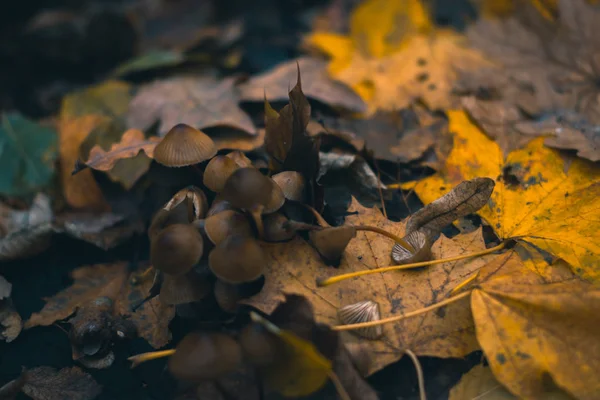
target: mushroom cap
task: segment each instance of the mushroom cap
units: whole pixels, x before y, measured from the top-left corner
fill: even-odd
[[[181,167],[199,163],[211,158],[216,154],[217,149],[211,138],[199,130],[188,125],[184,124],[177,124],[170,130],[155,148],[154,153],[154,159],[161,164],[170,167]]]
[[[270,242],[280,242],[292,239],[296,234],[296,230],[285,215],[279,212],[266,215],[263,221],[264,231],[264,240]]]
[[[270,214],[275,212],[279,210],[284,204],[286,199],[282,190],[272,179],[267,177],[271,184],[271,188],[270,197],[269,201],[264,205],[264,209],[262,210],[262,214]]]
[[[432,244],[427,234],[420,230],[418,230],[410,233],[403,238],[406,241],[416,250],[414,253],[405,248],[398,243],[395,244],[392,249],[391,256],[393,260],[396,264],[402,264],[413,263],[430,260],[432,256],[431,250]]]
[[[345,225],[344,226],[330,227],[319,230],[314,230],[309,232],[309,237],[310,241],[324,259],[330,263],[338,262],[350,240],[356,236],[356,230],[353,226]]]
[[[238,339],[241,346],[244,357],[244,359],[256,366],[266,366],[275,362],[280,354],[281,346],[276,337],[272,334],[268,332],[260,325],[253,323],[243,328],[239,335]]]
[[[212,286],[207,276],[202,276],[193,269],[184,274],[176,275],[164,274],[163,281],[160,290],[160,298],[162,302],[168,305],[175,305],[191,303],[202,300],[211,293]]]
[[[175,275],[186,273],[199,261],[203,253],[203,239],[199,232],[192,226],[188,224],[175,224],[167,227],[158,233],[151,241],[150,255],[153,266],[164,273]]]
[[[214,295],[217,303],[222,310],[229,313],[235,313],[237,309],[238,303],[243,297],[239,292],[237,285],[227,283],[217,280],[214,286]]]
[[[234,207],[231,203],[224,199],[222,195],[221,194],[217,194],[214,199],[206,215],[207,218],[211,216],[215,215],[226,210],[230,210],[234,209]]]
[[[253,281],[257,279],[262,275],[265,264],[265,260],[264,253],[258,242],[254,238],[243,235],[234,235],[228,237],[213,249],[209,255],[209,266],[212,272],[221,280],[227,283],[236,284]]]
[[[272,199],[272,194],[273,188],[272,181],[258,170],[254,168],[242,168],[235,171],[226,182],[222,192],[223,198],[232,204],[236,208],[250,209],[257,205],[267,206]]]
[[[204,230],[208,238],[213,244],[217,245],[230,236],[238,234],[240,235],[251,236],[253,232],[249,221],[246,215],[234,210],[226,210],[205,219]]]
[[[171,373],[177,379],[189,382],[199,382],[205,380],[215,380],[237,369],[242,362],[242,354],[241,347],[236,340],[222,333],[198,332],[192,332],[185,336],[177,346],[176,351],[169,359],[168,366]]]
[[[303,175],[296,171],[284,171],[272,176],[273,181],[281,188],[286,199],[294,201],[303,202],[305,198],[305,189],[306,183]]]
[[[239,166],[243,168],[248,167],[252,167],[253,165],[251,160],[242,152],[238,150],[234,150],[225,156],[235,161]]]
[[[205,186],[214,192],[219,193],[223,190],[225,183],[231,174],[241,167],[231,158],[223,155],[219,155],[212,158],[205,168],[203,176],[203,182]]]
[[[168,211],[176,210],[176,208],[185,209],[188,216],[188,222],[191,222],[196,219],[200,219],[204,217],[208,208],[208,201],[204,192],[198,187],[192,185],[178,191],[162,208]]]

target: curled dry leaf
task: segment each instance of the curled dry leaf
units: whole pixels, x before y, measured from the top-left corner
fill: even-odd
[[[452,93],[453,81],[458,78],[457,70],[472,70],[488,64],[478,51],[467,47],[465,38],[456,32],[446,29],[432,31],[432,24],[421,1],[369,0],[357,7],[352,16],[349,36],[315,32],[308,40],[311,45],[331,56],[329,71],[332,77],[352,87],[368,104],[370,114],[378,109],[393,110],[406,107],[416,100],[422,99],[431,109],[452,107],[456,100]],[[402,29],[398,29],[398,20],[403,22]]]
[[[25,383],[21,390],[28,396],[35,400],[92,400],[98,397],[102,390],[102,386],[95,381],[90,375],[84,372],[79,367],[65,368],[58,371],[51,367],[44,366],[25,371],[26,376]]]
[[[283,101],[288,100],[288,92],[296,78],[298,66],[302,72],[304,80],[303,91],[306,96],[331,106],[341,108],[353,112],[366,112],[366,106],[362,99],[349,88],[338,82],[333,81],[327,74],[327,62],[319,59],[308,57],[302,57],[281,64],[264,73],[253,77],[247,82],[240,86],[242,100],[255,101],[264,101],[265,94],[271,101]]]
[[[256,129],[249,116],[244,113],[238,106],[239,99],[234,78],[229,78],[218,82],[213,77],[179,77],[154,82],[143,86],[131,102],[127,118],[128,127],[145,131],[160,120],[158,132],[162,137],[175,125],[183,123],[199,129],[217,126],[227,126],[239,129],[252,134],[256,134]]]
[[[46,304],[40,312],[32,314],[24,326],[27,329],[37,326],[47,326],[59,320],[63,320],[70,316],[79,308],[99,298],[104,297],[109,299],[113,302],[112,311],[114,318],[128,316],[137,329],[137,334],[144,338],[154,347],[159,348],[168,343],[170,339],[168,324],[175,314],[174,307],[163,304],[159,298],[154,298],[146,302],[134,312],[131,311],[133,306],[138,305],[147,296],[152,284],[151,278],[140,283],[132,281],[125,262],[115,264],[102,264],[78,268],[72,272],[73,284],[69,287],[46,300]]]
[[[449,113],[451,131],[454,135],[454,147],[440,172],[417,183],[414,190],[425,204],[430,203],[464,180],[485,176],[495,180],[495,189],[489,201],[478,213],[494,230],[501,239],[512,238],[535,245],[540,249],[568,262],[576,273],[584,278],[597,281],[600,277],[600,231],[597,225],[600,213],[596,200],[600,192],[600,167],[583,159],[566,159],[557,151],[543,147],[544,138],[534,139],[525,149],[513,151],[505,159],[498,145],[483,134],[468,118],[463,112],[454,111]]]
[[[491,256],[438,264],[423,270],[400,271],[384,274],[371,274],[318,289],[315,278],[392,265],[390,254],[394,241],[370,232],[358,232],[357,237],[349,243],[338,269],[325,267],[315,249],[299,237],[287,243],[265,247],[267,258],[264,286],[260,293],[243,301],[265,312],[271,312],[283,298],[283,293],[303,294],[313,305],[317,322],[338,326],[337,308],[364,300],[371,300],[379,303],[382,317],[403,314],[438,302],[450,293],[453,288],[486,263]],[[370,374],[401,358],[405,348],[411,348],[416,354],[443,357],[462,357],[478,348],[468,300],[464,300],[448,306],[438,313],[431,313],[385,326],[383,339],[368,342],[369,352],[376,355],[368,371]],[[483,250],[485,246],[480,230],[450,239],[442,235],[432,248],[433,258],[450,257]],[[377,226],[402,237],[404,232],[404,224],[388,221],[377,208],[367,209],[354,200],[348,211],[357,213],[346,218],[346,224]]]
[[[3,204],[0,204],[0,261],[29,257],[37,254],[48,248],[53,230],[52,222],[53,218],[53,213],[50,202],[50,198],[45,193],[39,193],[35,197],[29,210],[22,211],[12,209]]]

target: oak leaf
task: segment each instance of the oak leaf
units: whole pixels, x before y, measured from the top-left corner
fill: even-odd
[[[113,314],[119,316],[128,316],[136,327],[139,335],[147,340],[153,347],[158,348],[164,346],[170,341],[169,322],[174,316],[174,307],[163,304],[158,296],[145,303],[134,312],[130,310],[146,297],[152,284],[151,280],[144,281],[140,284],[136,284],[131,281],[126,262],[116,264],[104,264],[81,267],[71,273],[74,283],[69,287],[50,298],[46,299],[46,304],[40,312],[32,314],[24,326],[27,329],[37,326],[46,326],[69,317],[80,307],[98,298],[105,297],[113,301]]]
[[[98,397],[102,390],[102,386],[95,381],[90,375],[84,372],[79,367],[64,368],[59,371],[51,367],[42,366],[25,371],[25,383],[21,390],[34,400],[92,400]]]
[[[199,129],[218,126],[229,126],[252,134],[256,134],[256,129],[251,119],[238,106],[239,97],[234,78],[218,81],[211,77],[180,77],[157,81],[141,87],[129,106],[127,121],[128,127],[145,131],[152,127],[156,122],[160,122],[158,132],[162,137],[174,126],[180,123],[184,123]]]
[[[342,84],[334,81],[328,76],[326,68],[327,63],[319,59],[307,57],[303,57],[277,65],[274,69],[253,77],[247,82],[240,86],[242,100],[253,101],[264,101],[265,94],[271,101],[288,101],[288,93],[293,83],[296,79],[297,69],[299,67],[304,78],[303,92],[308,97],[322,102],[333,107],[340,108],[353,112],[366,112],[366,105],[356,93]]]
[[[413,189],[425,204],[430,203],[464,180],[480,177],[488,177],[496,181],[496,187],[488,203],[477,212],[494,230],[501,239],[513,238],[530,244],[568,262],[576,273],[584,278],[596,281],[600,278],[600,231],[597,225],[600,213],[595,200],[600,193],[600,169],[593,163],[580,159],[566,159],[556,151],[545,147],[543,138],[534,139],[525,149],[513,151],[505,159],[498,145],[487,137],[461,111],[453,111],[448,113],[450,118],[450,130],[454,135],[454,146],[446,161],[445,166],[436,174],[418,182]]]
[[[374,274],[348,280],[323,288],[317,288],[315,280],[320,277],[390,265],[393,241],[370,232],[359,232],[346,249],[339,268],[331,268],[324,265],[315,249],[299,237],[288,243],[264,246],[267,257],[265,284],[261,292],[245,301],[265,312],[271,312],[284,297],[284,293],[302,294],[308,298],[314,307],[317,322],[338,326],[337,311],[339,307],[366,300],[378,301],[383,316],[399,315],[436,303],[448,295],[453,288],[486,263],[492,256],[439,264],[424,270],[401,271],[384,274]],[[368,372],[372,373],[401,358],[404,349],[409,348],[417,354],[444,357],[461,357],[478,348],[468,300],[464,300],[450,305],[438,314],[431,313],[384,327],[384,339],[367,342],[372,353],[376,355]],[[432,248],[434,258],[449,257],[486,249],[480,230],[448,240],[443,234]],[[379,210],[364,208],[354,199],[349,211],[358,213],[345,218],[347,224],[375,226],[402,236],[405,225],[385,219]]]
[[[416,100],[422,100],[431,108],[450,108],[456,100],[452,93],[453,82],[458,76],[458,71],[477,69],[488,64],[478,51],[466,47],[466,39],[461,35],[449,29],[432,30],[432,24],[424,7],[419,0],[368,0],[356,8],[352,16],[349,37],[327,33],[315,33],[308,38],[308,43],[333,58],[328,68],[331,76],[353,88],[367,102],[370,115],[378,109],[393,110],[404,108]]]

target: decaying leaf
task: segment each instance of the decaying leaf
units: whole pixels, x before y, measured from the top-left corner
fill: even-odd
[[[0,168],[3,172],[0,179],[0,193],[10,196],[21,196],[34,193],[48,185],[54,173],[54,164],[57,154],[57,140],[56,133],[53,129],[41,126],[16,113],[2,113],[0,124]]]
[[[600,239],[597,223],[600,210],[595,204],[600,191],[600,169],[593,163],[580,159],[565,159],[556,151],[543,146],[544,138],[534,139],[526,148],[512,152],[505,159],[498,145],[485,136],[476,126],[471,123],[463,112],[449,112],[450,120],[450,130],[455,136],[453,149],[447,159],[445,167],[438,173],[417,183],[415,191],[426,205],[464,180],[480,177],[488,177],[495,180],[495,189],[488,204],[478,212],[490,225],[501,239],[511,238],[530,243],[547,252],[568,262],[577,274],[587,279],[600,280],[600,248],[597,244]]]
[[[199,129],[217,126],[227,126],[239,129],[252,134],[256,134],[256,129],[249,116],[244,113],[238,106],[239,99],[234,78],[216,81],[213,77],[180,77],[159,81],[143,86],[131,102],[127,118],[128,127],[145,131],[152,127],[156,122],[160,122],[158,132],[162,137],[175,125],[183,123]]]
[[[20,316],[13,307],[10,297],[12,289],[12,285],[0,274],[0,339],[9,342],[13,341],[20,334],[22,326],[22,321]]]
[[[456,100],[452,94],[452,84],[458,76],[457,71],[477,69],[488,64],[478,51],[466,47],[466,41],[459,33],[446,29],[432,30],[430,21],[424,6],[418,0],[367,0],[356,8],[352,17],[349,37],[326,33],[315,33],[308,39],[309,43],[332,57],[329,71],[332,77],[352,87],[368,104],[370,114],[379,109],[394,110],[408,107],[413,101],[421,99],[432,109],[452,107]]]
[[[597,287],[574,276],[562,259],[550,266],[534,252],[528,251],[524,267],[523,257],[513,250],[494,259],[481,270],[478,279],[481,283],[472,291],[471,302],[478,341],[485,353],[495,377],[514,394],[521,398],[547,398],[544,393],[558,390],[556,385],[576,398],[587,399],[597,398],[600,393],[600,385],[596,373],[600,368],[600,344],[595,332],[600,320],[597,310],[600,305],[600,291]]]
[[[313,305],[317,322],[338,326],[337,311],[339,307],[367,300],[378,301],[382,315],[389,316],[403,314],[432,304],[444,298],[453,288],[486,263],[490,256],[435,265],[424,270],[402,271],[385,274],[373,274],[345,281],[323,288],[316,287],[315,278],[385,266],[392,264],[390,253],[394,241],[370,232],[359,232],[346,249],[339,268],[329,268],[324,265],[316,251],[307,243],[299,237],[288,243],[264,246],[267,257],[265,285],[261,292],[245,301],[263,311],[270,313],[283,298],[283,293],[293,293],[305,295]],[[381,340],[367,341],[370,350],[375,356],[368,372],[372,373],[401,358],[404,349],[409,348],[417,354],[444,357],[461,357],[478,348],[468,301],[462,301],[450,305],[440,312],[409,319],[384,327],[384,335]],[[473,233],[449,239],[442,235],[432,248],[434,258],[449,257],[486,249],[479,229]],[[375,226],[402,236],[404,229],[403,223],[395,223],[385,219],[377,209],[364,208],[354,200],[348,212],[357,214],[346,217],[346,224]]]
[[[307,57],[300,58],[280,64],[273,69],[262,74],[253,77],[247,82],[240,86],[242,100],[255,101],[264,101],[265,94],[271,101],[283,101],[288,100],[288,93],[297,77],[297,67],[301,69],[304,80],[303,91],[306,96],[331,106],[341,108],[353,112],[366,112],[366,106],[362,99],[349,88],[338,82],[333,81],[327,74],[327,63],[319,59]]]
[[[97,383],[90,375],[84,372],[79,367],[64,368],[59,371],[51,367],[43,366],[26,371],[26,382],[21,390],[30,397],[35,400],[92,400],[98,397],[102,390],[102,386]]]
[[[532,115],[539,115],[561,109],[573,110],[581,114],[592,123],[600,123],[600,114],[598,104],[598,88],[596,84],[600,72],[597,68],[599,41],[593,30],[600,19],[600,11],[583,0],[558,0],[557,4],[558,18],[555,20],[547,18],[533,7],[523,6],[514,17],[496,20],[480,19],[468,30],[468,37],[473,44],[496,62],[498,67],[478,72],[469,78],[472,87],[491,88],[499,92],[503,99],[516,105]]]
[[[53,213],[50,202],[50,198],[45,193],[37,193],[29,210],[15,210],[0,203],[0,261],[29,257],[37,254],[46,249],[50,243],[50,239],[53,229],[52,223],[53,217]]]
[[[516,400],[518,399],[499,383],[494,376],[490,368],[482,365],[477,365],[462,377],[460,381],[450,390],[449,400],[482,399],[483,400]],[[543,398],[549,400],[569,400],[572,398],[561,392],[543,393]]]
[[[115,318],[127,316],[136,327],[138,335],[144,338],[154,347],[162,347],[170,341],[169,322],[174,316],[174,307],[163,304],[158,297],[145,303],[134,312],[132,312],[132,307],[138,305],[147,296],[152,283],[151,279],[140,284],[136,284],[131,281],[126,262],[116,264],[102,264],[78,268],[72,272],[73,285],[51,297],[40,312],[32,314],[30,318],[25,324],[26,329],[38,326],[46,326],[69,317],[81,307],[100,298],[106,298],[112,301],[112,313]]]

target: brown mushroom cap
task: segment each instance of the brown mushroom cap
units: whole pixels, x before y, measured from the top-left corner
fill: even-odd
[[[234,209],[234,207],[231,203],[224,199],[222,195],[221,194],[217,194],[214,199],[208,211],[206,216],[207,218],[211,216],[215,215],[226,210],[230,210]]]
[[[266,366],[273,363],[277,360],[281,346],[276,337],[269,333],[261,326],[253,323],[246,326],[240,333],[238,339],[241,346],[244,357],[244,359],[256,366]]]
[[[432,257],[431,249],[432,245],[431,241],[426,233],[420,230],[418,230],[410,233],[403,238],[407,242],[417,251],[413,253],[398,243],[393,246],[391,254],[393,261],[397,264],[405,264],[426,261],[430,260]]]
[[[245,236],[252,236],[252,228],[246,215],[233,210],[225,210],[209,217],[205,220],[204,229],[207,237],[213,244],[217,245],[230,236],[238,234]]]
[[[298,172],[294,171],[284,171],[279,173],[272,176],[273,181],[281,188],[284,195],[286,199],[294,201],[303,202],[305,198],[305,180],[302,174]]]
[[[189,382],[199,382],[205,380],[215,380],[237,369],[242,361],[242,354],[241,347],[236,340],[224,334],[219,333],[193,332],[184,337],[178,345],[175,353],[169,358],[168,365],[170,371],[173,376],[178,379]]]
[[[227,283],[217,280],[214,286],[214,295],[217,303],[222,310],[229,313],[235,313],[237,309],[238,303],[243,297],[240,293],[236,285],[231,284]]]
[[[280,212],[275,212],[277,213],[270,214],[264,217],[263,221],[264,231],[264,240],[270,242],[280,242],[290,240],[294,237],[299,230],[312,230],[318,227],[303,223],[289,220],[285,215]]]
[[[238,150],[229,153],[225,156],[235,161],[239,166],[243,168],[248,167],[252,167],[253,165],[251,160],[242,152]]]
[[[265,203],[262,214],[270,214],[277,211],[282,207],[286,200],[283,192],[279,186],[271,179],[267,177],[271,184],[271,189],[270,198],[266,205]]]
[[[225,183],[231,174],[241,167],[231,158],[223,155],[219,155],[212,158],[204,171],[203,178],[203,182],[205,186],[214,192],[219,193],[223,190]]]
[[[345,225],[344,226],[334,227],[330,227],[319,230],[314,230],[308,233],[310,241],[326,262],[333,263],[338,262],[350,240],[356,236],[356,230],[353,226]]]
[[[203,191],[199,188],[192,185],[178,191],[163,207],[163,209],[170,211],[177,209],[185,209],[188,216],[188,222],[193,222],[194,220],[203,218],[207,212],[208,206],[208,201]]]
[[[255,239],[251,237],[243,235],[234,235],[228,237],[213,249],[209,255],[209,266],[211,270],[218,278],[227,283],[236,284],[253,281],[257,279],[262,275],[265,264],[265,259],[263,250]]]
[[[231,203],[236,208],[250,209],[257,205],[267,206],[272,199],[272,192],[273,186],[272,181],[258,170],[254,168],[242,168],[235,171],[229,178],[225,184],[223,191],[221,193],[224,199]]]
[[[167,274],[177,275],[188,272],[201,258],[203,251],[203,239],[199,232],[192,226],[188,224],[175,224],[167,227],[155,236],[151,242],[151,262],[155,268]]]
[[[154,153],[154,159],[161,164],[170,167],[181,167],[199,163],[211,158],[216,154],[217,149],[211,138],[199,130],[185,124],[178,124],[172,128],[155,148]]]
[[[190,303],[202,300],[211,293],[212,286],[207,276],[202,276],[193,269],[184,274],[176,275],[164,274],[163,282],[160,288],[160,298],[162,303],[169,305],[176,305]]]

